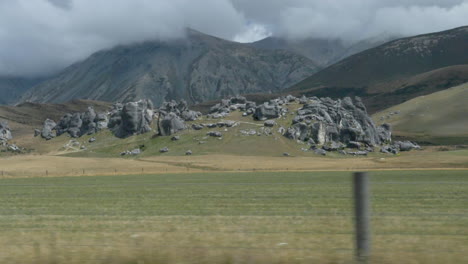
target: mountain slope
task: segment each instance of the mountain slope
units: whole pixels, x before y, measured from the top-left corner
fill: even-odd
[[[0,77],[0,105],[4,105],[13,103],[17,101],[21,96],[25,92],[32,87],[36,85],[42,81],[42,78],[31,78],[9,77]]]
[[[466,49],[468,45],[468,27],[462,27],[451,30],[395,40],[375,48],[367,50],[347,58],[317,73],[292,87],[289,91],[298,91],[299,93],[318,94],[322,96],[332,96],[359,95],[364,97],[367,102],[373,97],[405,88],[405,86],[398,85],[417,75],[450,66],[468,64],[468,53]],[[382,101],[374,105],[374,109],[382,109],[389,106]],[[411,98],[422,94],[413,94]],[[407,97],[398,101],[403,102]],[[449,87],[440,87],[444,89]]]
[[[468,110],[468,105],[466,101],[468,97],[468,83],[427,95],[418,97],[380,112],[373,115],[374,120],[378,123],[382,123],[386,122],[392,124],[394,130],[394,134],[401,136],[409,137],[419,141],[427,141],[433,143],[437,143],[442,140],[446,143],[468,144],[468,120],[467,116]]]
[[[36,87],[22,97],[22,101],[49,102],[62,102],[77,98],[107,101],[129,101],[147,97],[156,104],[173,99],[185,99],[191,103],[196,103],[244,93],[266,93],[277,92],[290,86],[309,76],[316,71],[317,67],[314,62],[302,56],[285,51],[257,49],[249,45],[232,42],[209,36],[189,29],[187,38],[168,42],[154,41],[119,47],[96,53],[84,61],[71,66],[54,78]]]
[[[259,41],[251,43],[251,45],[258,48],[274,50],[285,50],[297,53],[306,57],[317,63],[321,67],[326,67],[356,53],[378,46],[388,41],[395,39],[394,37],[383,37],[366,39],[355,43],[346,43],[338,39],[309,38],[301,40],[292,40],[276,37],[269,37]]]

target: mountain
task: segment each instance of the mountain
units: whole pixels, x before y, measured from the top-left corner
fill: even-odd
[[[233,42],[206,35],[193,30],[188,30],[186,38],[172,41],[153,41],[117,47],[95,53],[85,60],[69,67],[55,77],[32,89],[23,96],[21,101],[47,102],[63,102],[78,98],[105,101],[131,101],[143,98],[149,98],[157,105],[170,99],[184,99],[192,104],[226,97],[230,95],[250,93],[272,93],[280,91],[295,84],[317,71],[317,65],[309,59],[287,51],[258,49],[250,45]]]
[[[385,123],[391,123],[395,135],[412,139],[417,141],[421,141],[436,144],[466,144],[468,141],[468,118],[465,117],[468,112],[468,105],[466,101],[468,97],[468,83],[424,96],[420,96],[372,115],[378,124]]]
[[[321,67],[326,67],[356,53],[378,46],[388,41],[395,39],[395,37],[383,36],[378,36],[380,37],[366,39],[356,42],[345,42],[339,39],[313,38],[309,38],[298,40],[291,40],[279,37],[270,37],[251,43],[252,46],[263,49],[278,50],[287,50],[304,56],[315,62]]]
[[[289,89],[289,91],[301,94],[337,97],[349,95],[358,95],[363,97],[366,104],[370,106],[371,111],[381,110],[395,103],[400,103],[413,97],[430,93],[466,82],[468,58],[468,27],[462,27],[446,31],[395,40],[374,48],[362,52],[349,57],[320,71]],[[429,82],[422,86],[413,85],[415,78],[424,83],[423,77],[434,76],[434,70],[438,70],[438,85],[434,85]],[[394,99],[390,102],[386,101],[387,96]],[[449,66],[461,65],[454,67]],[[400,92],[403,96],[399,96]]]
[[[0,77],[0,105],[4,105],[13,103],[17,101],[21,96],[25,92],[32,87],[40,83],[44,79],[40,78],[32,78],[10,77]]]

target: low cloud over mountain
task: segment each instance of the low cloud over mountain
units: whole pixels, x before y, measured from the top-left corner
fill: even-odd
[[[438,31],[468,24],[468,0],[391,0],[349,0],[345,1],[333,0],[328,1],[314,0],[196,0],[44,0],[0,0],[0,76],[34,76],[54,73],[72,63],[85,58],[96,51],[118,45],[156,39],[163,40],[182,38],[187,27],[226,39],[247,42],[254,41],[270,35],[293,39],[313,37],[320,38],[340,38],[346,41],[356,41],[381,34],[410,35]]]

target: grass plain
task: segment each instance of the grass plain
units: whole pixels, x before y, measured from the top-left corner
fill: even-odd
[[[0,179],[0,263],[308,263],[353,263],[353,228],[351,178],[349,172],[215,172],[205,173],[71,177]],[[468,247],[468,179],[466,170],[434,171],[377,171],[371,172],[373,263],[466,263]]]

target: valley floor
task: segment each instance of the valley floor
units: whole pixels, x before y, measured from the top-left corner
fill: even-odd
[[[195,172],[243,171],[247,172],[256,171],[325,171],[392,170],[449,169],[468,170],[468,149],[464,149],[437,147],[427,147],[421,151],[404,152],[398,155],[386,155],[378,153],[372,154],[367,157],[361,157],[343,156],[338,154],[328,157],[323,157],[315,155],[306,157],[302,156],[294,157],[272,156],[245,156],[221,154],[215,155],[181,156],[151,156],[138,158],[76,157],[49,155],[21,155],[4,157],[0,158],[0,178],[64,176],[102,175],[143,174],[157,174]]]

